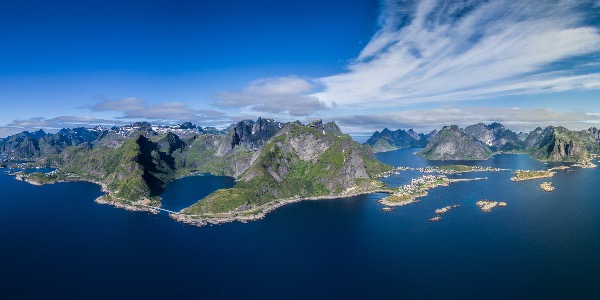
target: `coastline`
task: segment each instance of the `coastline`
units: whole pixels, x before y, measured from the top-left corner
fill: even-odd
[[[169,217],[179,222],[196,226],[203,226],[211,224],[218,224],[236,221],[245,222],[263,219],[269,213],[285,205],[302,201],[313,200],[331,200],[357,196],[376,193],[391,193],[391,191],[379,187],[375,189],[363,191],[354,191],[357,187],[352,187],[338,195],[332,195],[279,199],[275,199],[258,207],[247,211],[230,213],[221,213],[198,215],[191,215],[179,212],[169,212]],[[97,181],[83,178],[61,179],[43,183],[33,180],[22,174],[14,174],[16,180],[22,181],[35,186],[65,182],[87,182],[99,185],[104,194],[94,200],[95,204],[110,205],[116,208],[123,209],[129,211],[148,212],[156,215],[161,211],[160,206],[150,206],[150,199],[144,198],[134,202],[125,200],[119,201],[115,199],[118,199],[105,183]],[[179,177],[181,178],[198,175],[196,174],[190,174]]]
[[[238,221],[245,223],[249,221],[254,221],[262,219],[269,213],[281,207],[286,205],[303,201],[326,200],[332,200],[352,197],[377,193],[391,193],[391,190],[379,189],[356,192],[344,193],[337,195],[331,195],[307,197],[300,197],[281,199],[276,199],[247,211],[239,212],[235,212],[194,215],[182,213],[170,213],[169,216],[173,219],[179,222],[200,227],[208,225],[213,225]]]
[[[22,174],[14,174],[15,180],[22,181],[35,186],[42,186],[48,184],[76,182],[86,182],[95,184],[100,186],[101,190],[104,194],[93,200],[96,204],[110,205],[114,207],[131,211],[149,212],[153,214],[158,214],[160,210],[146,205],[150,200],[146,198],[138,200],[139,204],[137,203],[125,200],[120,201],[112,200],[110,199],[119,199],[108,187],[107,185],[101,182],[90,179],[81,178],[63,179],[43,183],[33,180]]]

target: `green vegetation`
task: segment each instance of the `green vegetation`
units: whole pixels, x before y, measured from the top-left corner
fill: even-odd
[[[392,168],[369,158],[368,150],[345,135],[337,136],[330,134],[325,134],[314,128],[291,124],[286,131],[268,141],[262,148],[254,164],[244,172],[235,188],[226,190],[220,190],[213,193],[184,211],[189,214],[200,213],[221,213],[252,209],[277,199],[297,198],[336,195],[351,187],[358,186],[367,188],[373,183],[371,177],[380,172]],[[315,154],[311,161],[301,158],[294,146],[293,139],[303,140],[306,144],[310,141],[316,143],[316,148],[326,145],[327,149],[320,153]]]
[[[551,177],[556,173],[552,171],[547,171],[543,170],[539,171],[518,170],[513,173],[515,175],[510,179],[513,181],[519,181],[536,179],[541,178],[546,178]]]
[[[474,170],[475,169],[473,166],[461,165],[444,165],[446,166],[442,166],[438,167],[438,169],[446,171],[467,172],[469,172]]]
[[[411,201],[417,198],[418,197],[425,196],[425,192],[421,191],[422,192],[416,192],[408,194],[409,193],[401,194],[393,194],[389,195],[386,199],[386,201],[393,203],[398,202],[406,202]]]
[[[22,175],[30,181],[33,182],[40,184],[50,184],[58,182],[67,180],[68,178],[65,174],[61,173],[59,173],[47,174],[39,172],[35,172],[35,173],[28,174],[24,174]]]
[[[227,135],[199,134],[185,134],[181,137],[171,132],[156,134],[149,130],[149,125],[136,131],[126,130],[109,130],[97,141],[64,147],[61,151],[46,156],[40,164],[60,168],[55,173],[22,175],[22,179],[42,184],[68,180],[86,180],[101,183],[109,192],[100,200],[108,203],[129,205],[146,198],[154,205],[160,205],[160,195],[169,181],[193,173],[206,173],[236,177],[239,181],[234,188],[219,190],[183,211],[188,214],[204,214],[233,213],[237,215],[253,214],[265,209],[264,204],[276,204],[277,199],[292,199],[323,196],[335,196],[345,193],[356,193],[374,190],[382,186],[375,176],[392,168],[377,161],[371,149],[352,140],[350,136],[342,133],[335,123],[312,122],[310,126],[304,126],[298,123],[289,123],[284,126],[260,119],[260,126],[271,126],[264,131],[257,131],[251,121],[239,122],[235,128],[235,136],[231,129]]]
[[[585,131],[572,131],[562,127],[550,127],[544,130],[544,136],[538,147],[533,147],[527,151],[531,156],[543,161],[561,161],[584,162],[589,161],[593,153],[600,153],[600,146],[597,141],[590,136],[589,132]]]
[[[182,210],[182,213],[196,215],[208,214],[232,211],[250,203],[251,199],[255,199],[256,195],[247,189],[241,188],[231,188],[229,189],[221,189],[212,193],[201,201],[197,202],[191,206]]]

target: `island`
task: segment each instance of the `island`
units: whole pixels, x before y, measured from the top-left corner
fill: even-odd
[[[513,182],[529,180],[544,178],[548,178],[553,177],[556,173],[557,172],[546,170],[535,171],[525,170],[518,170],[514,172],[513,171],[513,176],[511,179]]]
[[[444,214],[448,212],[454,208],[461,206],[458,204],[454,204],[456,205],[452,205],[448,206],[438,209],[435,210],[435,214],[438,215]]]
[[[507,205],[507,203],[506,202],[502,202],[489,200],[479,200],[481,201],[477,201],[476,204],[480,209],[481,211],[490,213],[495,207],[506,207]]]
[[[441,220],[442,219],[441,215],[446,213],[455,208],[461,206],[457,204],[454,205],[450,205],[439,209],[436,209],[435,212],[436,216],[433,217],[427,220],[430,222],[437,222]]]
[[[544,182],[539,185],[541,189],[547,192],[551,192],[555,190],[555,188],[556,187],[552,186],[552,182]]]

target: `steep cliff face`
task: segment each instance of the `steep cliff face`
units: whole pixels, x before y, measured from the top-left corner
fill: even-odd
[[[527,149],[540,145],[540,144],[544,138],[551,134],[550,129],[550,127],[547,127],[546,130],[541,129],[543,128],[538,127],[537,128],[533,130],[529,133],[524,141],[524,148]]]
[[[283,124],[272,119],[258,118],[257,121],[247,120],[243,120],[237,123],[231,125],[225,130],[227,133],[222,139],[216,153],[217,156],[224,156],[239,149],[242,149],[250,151],[256,151],[269,139],[275,135],[283,126]]]
[[[411,147],[422,147],[426,146],[429,138],[427,135],[421,133],[417,133],[412,129],[407,130],[407,131],[400,129],[393,131],[386,128],[381,132],[377,131],[365,142],[370,145],[374,152],[381,152],[390,151],[402,148]]]
[[[509,151],[521,149],[523,148],[523,142],[520,140],[518,134],[505,128],[501,123],[494,123],[487,125],[480,123],[469,126],[464,129],[464,132],[474,136],[488,146],[493,151]]]
[[[433,137],[420,155],[427,159],[434,160],[483,160],[487,159],[492,155],[492,151],[485,144],[475,137],[462,131],[458,126],[454,125],[450,126],[446,126]]]

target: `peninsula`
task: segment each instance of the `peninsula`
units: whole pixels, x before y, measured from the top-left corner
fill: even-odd
[[[412,179],[410,184],[404,185],[396,189],[392,189],[390,195],[377,201],[381,204],[389,207],[398,206],[403,206],[418,202],[420,198],[428,195],[428,191],[436,187],[447,186],[454,182],[460,182],[480,180],[484,180],[488,178],[450,179],[444,175],[424,175],[421,177]]]

